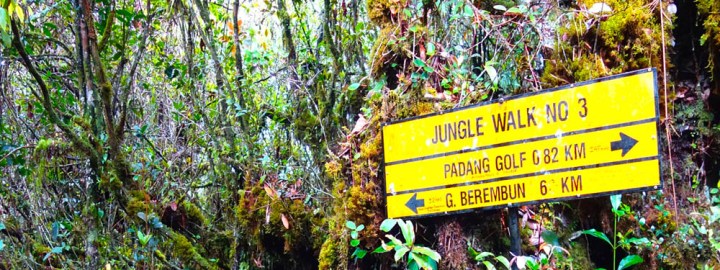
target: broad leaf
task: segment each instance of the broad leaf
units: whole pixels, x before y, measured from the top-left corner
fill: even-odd
[[[54,247],[51,249],[51,253],[57,254],[62,253],[63,249],[63,247],[61,246],[59,247]]]
[[[558,238],[557,234],[551,231],[547,230],[546,230],[542,232],[541,236],[543,240],[547,243],[557,246],[559,245]]]
[[[409,252],[409,260],[415,261],[420,268],[423,269],[435,269],[428,263],[429,258],[425,256],[413,252]]]
[[[426,46],[427,52],[426,50],[426,54],[429,56],[431,56],[435,55],[436,51],[436,49],[434,43],[430,42],[428,42]]]
[[[362,259],[367,253],[367,251],[363,249],[359,248],[356,248],[352,255],[354,257],[358,259]]]
[[[350,242],[350,243],[352,247],[356,247],[360,244],[360,240],[358,239],[352,239]]]
[[[602,232],[600,232],[594,229],[588,229],[590,230],[585,230],[581,232],[584,234],[590,235],[605,241],[606,242],[611,246],[612,246],[612,244],[608,237]]]
[[[493,8],[497,10],[503,11],[507,11],[507,8],[505,6],[501,5],[494,5]]]
[[[9,20],[7,10],[1,7],[0,8],[0,29],[2,29],[4,31],[8,31],[8,24]]]
[[[410,252],[410,249],[409,248],[405,246],[401,246],[398,250],[397,249],[394,255],[394,259],[396,262],[402,259],[409,250]]]
[[[493,84],[497,83],[498,75],[497,71],[492,65],[486,64],[485,63],[484,68],[485,72],[487,73],[493,83]]]
[[[495,270],[496,268],[488,261],[483,261],[483,263],[486,267],[487,270]]]
[[[441,259],[441,255],[437,252],[433,250],[426,247],[420,246],[414,246],[413,248],[413,252],[419,253],[425,255],[431,259],[435,261],[439,261]]]
[[[395,237],[391,235],[387,234],[386,237],[391,240],[391,241],[394,245],[395,246],[403,246],[403,244],[400,240]]]
[[[386,219],[381,223],[380,228],[381,230],[385,232],[389,232],[395,225],[397,222],[397,220],[395,219]]]
[[[478,261],[485,260],[485,258],[489,256],[493,256],[494,254],[490,252],[482,252],[475,256],[475,260]]]
[[[413,225],[411,221],[408,221],[404,222],[401,220],[399,224],[400,224],[401,229],[405,242],[406,245],[411,246],[414,242],[415,237]]]
[[[641,263],[644,261],[641,256],[635,255],[629,255],[622,259],[618,266],[618,270],[622,270],[634,265]]]
[[[359,88],[360,87],[360,83],[355,83],[351,84],[348,88],[350,90],[355,90]]]
[[[495,259],[506,267],[506,269],[510,269],[511,267],[510,263],[506,257],[502,256],[496,256]]]

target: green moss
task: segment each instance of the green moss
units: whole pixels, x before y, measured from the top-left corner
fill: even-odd
[[[380,26],[383,26],[391,23],[393,4],[392,6],[391,0],[366,0],[366,5],[368,16],[372,22]]]
[[[217,266],[211,263],[201,255],[189,240],[183,235],[177,232],[171,231],[169,241],[170,245],[170,249],[173,256],[177,257],[186,267],[206,269],[217,269]]]
[[[142,212],[149,214],[152,210],[149,204],[150,199],[149,195],[145,192],[141,190],[134,190],[130,192],[130,199],[129,199],[126,207],[128,216],[133,218],[137,217],[137,213]]]
[[[549,87],[592,79],[617,73],[651,67],[661,68],[663,64],[662,59],[662,36],[659,15],[650,4],[651,0],[641,0],[623,1],[604,1],[613,9],[613,13],[605,18],[586,13],[577,13],[566,23],[558,29],[560,39],[548,61],[542,80],[545,86]],[[670,36],[671,22],[665,21],[666,38]],[[589,7],[597,1],[579,1],[579,5]]]
[[[709,72],[713,77],[713,79],[716,83],[716,87],[720,85],[720,78],[716,78],[720,73],[717,69],[717,65],[720,65],[720,53],[718,53],[720,46],[720,3],[715,0],[696,0],[698,11],[701,18],[704,18],[703,25],[705,32],[701,37],[701,43],[705,43],[708,47],[710,61],[708,66]],[[720,93],[720,89],[715,89],[716,93]]]
[[[194,204],[188,201],[184,201],[182,205],[182,209],[181,211],[185,212],[187,218],[188,228],[191,232],[195,234],[199,233],[200,229],[206,225],[206,219],[201,210],[201,209]]]
[[[340,180],[335,182],[332,195],[336,198],[334,205],[333,216],[326,220],[327,226],[329,231],[328,236],[322,245],[319,258],[319,269],[347,269],[349,250],[349,246],[343,243],[348,243],[348,235],[345,231],[344,225],[347,218],[347,213],[344,202],[347,200],[347,195],[344,180]]]
[[[49,253],[51,250],[51,248],[42,244],[43,243],[37,242],[33,242],[32,247],[32,254],[37,258],[43,258],[45,254]]]

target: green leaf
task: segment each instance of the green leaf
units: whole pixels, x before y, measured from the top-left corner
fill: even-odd
[[[411,18],[412,16],[411,10],[407,8],[405,8],[404,7],[403,12],[406,17],[407,18]]]
[[[358,232],[357,230],[353,230],[352,232],[351,230],[351,236],[353,239],[357,239],[358,237]]]
[[[8,25],[9,17],[6,9],[0,7],[0,29],[5,30],[3,31],[8,31]]]
[[[403,246],[396,250],[396,251],[394,255],[394,259],[396,262],[402,259],[408,251],[410,251],[409,247]]]
[[[396,225],[397,221],[396,219],[386,219],[381,223],[380,228],[381,230],[385,232],[388,232]]]
[[[358,231],[358,232],[363,230],[365,227],[362,223],[361,225],[357,226],[356,231]]]
[[[6,228],[6,227],[3,222],[0,222],[0,231],[3,230],[7,229]]]
[[[352,221],[347,221],[346,223],[346,227],[347,227],[352,230],[355,230],[357,228],[356,224]]]
[[[384,247],[387,245],[382,245],[384,246],[381,246],[372,251],[372,253],[384,253],[388,251],[387,249],[386,251]]]
[[[436,49],[434,43],[430,42],[428,42],[426,46],[426,53],[428,56],[432,56],[435,55],[436,51]]]
[[[413,248],[413,252],[419,253],[425,255],[431,259],[435,261],[439,261],[441,259],[441,255],[437,252],[429,248],[421,246],[414,246]]]
[[[17,15],[17,16],[20,21],[24,21],[25,18],[23,9],[17,5],[14,1],[11,1],[8,7],[8,12],[11,17],[13,14]]]
[[[403,244],[400,240],[393,236],[388,234],[388,235],[385,236],[389,239],[390,239],[394,246],[403,246]]]
[[[350,90],[355,90],[359,88],[360,87],[360,83],[355,83],[351,84],[348,88]]]
[[[524,13],[524,12],[526,9],[519,7],[515,6],[517,7],[511,7],[511,8],[507,10],[507,12],[512,13]]]
[[[505,6],[501,5],[494,5],[493,8],[497,10],[503,11],[507,11],[507,8]]]
[[[3,251],[4,247],[5,246],[3,241],[1,239],[0,242],[0,251]]]
[[[384,253],[394,249],[395,246],[392,243],[388,244],[381,240],[381,246],[377,248],[372,252],[377,253]]]
[[[402,219],[399,224],[400,224],[402,233],[405,240],[406,245],[411,246],[414,242],[415,237],[413,225],[411,221],[407,221],[403,223]]]
[[[506,257],[502,256],[496,256],[495,259],[506,267],[506,269],[510,269],[511,267],[509,260]]]
[[[61,246],[59,247],[54,247],[51,249],[51,253],[58,254],[62,253],[63,249],[63,247]]]
[[[640,246],[645,245],[650,245],[650,241],[647,238],[643,237],[641,238],[631,238],[627,239],[627,243],[628,243]]]
[[[494,85],[495,84],[496,84],[498,79],[498,75],[497,71],[493,66],[489,64],[485,64],[484,67],[485,72],[487,73]]]
[[[468,242],[468,253],[469,253],[471,257],[475,258],[475,257],[480,254],[471,246],[470,242]]]
[[[616,195],[614,195],[610,196],[610,199],[612,207],[613,210],[617,210],[620,206],[621,205],[621,201],[622,195],[620,194]]]
[[[486,267],[489,270],[495,270],[496,268],[488,261],[483,261],[483,263]]]
[[[364,23],[362,22],[358,22],[355,27],[355,31],[358,32],[362,31],[365,27]]]
[[[542,232],[541,236],[543,240],[547,243],[557,246],[559,245],[557,233],[556,235],[554,232],[547,230],[546,230]]]
[[[367,252],[366,250],[360,248],[356,248],[351,256],[357,258],[357,259],[361,259],[365,257],[363,256],[366,256]]]
[[[418,266],[422,269],[433,269],[429,263],[429,261],[428,263],[429,258],[420,254],[412,252],[410,252],[409,255],[409,261],[411,260],[416,262]]]
[[[473,10],[471,6],[469,5],[465,5],[464,7],[463,14],[464,16],[469,17],[473,17],[475,15]]]
[[[425,63],[420,59],[419,58],[415,58],[413,61],[413,64],[416,66],[421,67],[425,67]]]
[[[356,239],[352,239],[350,242],[350,243],[352,247],[356,247],[360,244],[360,240]]]
[[[475,260],[478,261],[484,260],[485,258],[489,256],[493,256],[494,254],[490,252],[483,252],[475,256]]]
[[[612,247],[613,246],[611,242],[607,236],[602,232],[600,232],[594,229],[588,229],[590,230],[585,230],[581,232],[584,234],[590,235],[605,241],[606,242]]]
[[[629,255],[622,259],[618,266],[618,270],[622,270],[634,265],[641,263],[644,261],[641,256],[635,255]]]

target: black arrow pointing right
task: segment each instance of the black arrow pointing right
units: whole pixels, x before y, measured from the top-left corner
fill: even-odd
[[[621,138],[619,141],[612,141],[611,144],[611,151],[614,151],[622,149],[622,157],[623,157],[635,146],[638,141],[635,139],[621,132],[619,134]]]

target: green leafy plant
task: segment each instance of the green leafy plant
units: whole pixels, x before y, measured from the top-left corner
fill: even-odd
[[[620,247],[629,247],[630,244],[640,245],[650,243],[646,238],[627,238],[627,237],[617,233],[617,223],[620,218],[630,213],[629,206],[622,204],[621,199],[621,195],[612,195],[610,199],[614,216],[613,225],[614,236],[612,241],[602,232],[592,229],[582,231],[581,233],[595,237],[604,241],[612,247],[613,253],[613,262],[616,261],[617,249]],[[620,261],[617,266],[613,263],[613,269],[621,270],[626,269],[634,265],[642,263],[644,260],[639,255],[628,255]],[[618,242],[618,237],[622,241]]]
[[[352,247],[355,247],[355,249],[351,256],[355,259],[361,259],[366,256],[368,251],[360,247],[359,232],[363,230],[365,227],[363,224],[357,225],[352,221],[346,221],[346,227],[350,229],[351,240],[350,243]]]
[[[400,219],[386,219],[381,224],[380,229],[388,234],[394,228],[397,223],[405,241],[402,241],[390,234],[385,235],[391,242],[382,241],[382,245],[373,251],[375,253],[384,253],[395,250],[394,258],[396,262],[404,258],[407,260],[407,268],[412,270],[419,269],[437,269],[437,264],[441,258],[440,254],[429,248],[415,244],[415,234],[413,225],[411,221],[404,221]]]
[[[497,255],[497,256],[490,252],[484,251],[486,252],[477,252],[468,242],[468,252],[473,259],[479,264],[483,264],[487,269],[492,270],[496,269],[494,264],[497,262],[502,264],[506,269],[510,269],[510,261],[505,257],[501,255]]]

